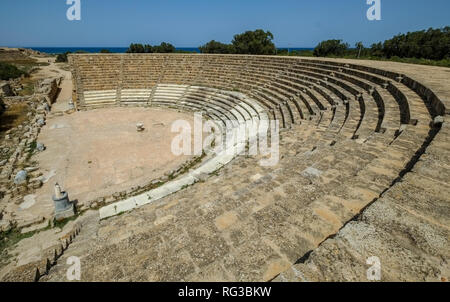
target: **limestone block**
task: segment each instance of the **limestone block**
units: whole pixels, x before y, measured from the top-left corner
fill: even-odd
[[[14,179],[14,183],[17,185],[25,184],[27,181],[28,172],[24,170],[20,170],[16,175]]]

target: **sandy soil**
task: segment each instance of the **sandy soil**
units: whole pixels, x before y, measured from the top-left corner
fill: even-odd
[[[37,192],[14,210],[19,220],[25,220],[39,216],[49,218],[53,213],[53,203],[51,199],[54,184],[58,182],[68,191],[71,200],[77,200],[81,203],[102,197],[140,185],[145,185],[177,167],[190,158],[186,156],[178,157],[172,154],[171,149],[172,140],[178,133],[171,133],[171,126],[173,121],[180,119],[188,121],[193,125],[193,115],[156,109],[144,108],[107,108],[50,118],[39,136],[38,142],[43,143],[47,149],[32,159],[38,161],[46,182]],[[136,123],[144,123],[146,130],[142,132],[136,132]]]

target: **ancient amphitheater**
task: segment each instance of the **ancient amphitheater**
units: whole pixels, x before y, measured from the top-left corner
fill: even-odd
[[[175,175],[168,180],[109,201],[102,199],[67,226],[63,234],[52,241],[38,235],[26,240],[28,245],[39,244],[39,256],[28,262],[17,264],[2,280],[66,281],[67,259],[74,255],[82,259],[82,281],[367,281],[368,258],[377,257],[381,260],[382,281],[447,281],[449,276],[450,180],[450,152],[448,119],[450,104],[450,70],[445,68],[382,62],[261,56],[209,55],[80,54],[70,56],[74,87],[73,98],[76,110],[94,110],[99,116],[106,107],[147,107],[186,112],[200,112],[221,126],[230,119],[237,125],[248,122],[278,120],[282,129],[280,141],[280,162],[274,167],[260,166],[261,156],[228,156],[223,154],[202,158],[200,163]],[[244,149],[247,142],[241,140],[233,148]]]

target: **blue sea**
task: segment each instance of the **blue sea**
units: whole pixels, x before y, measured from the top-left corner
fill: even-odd
[[[125,53],[129,47],[25,47],[30,48],[37,51],[52,54],[58,54],[68,52],[75,52],[80,50],[91,53],[99,53],[102,49],[106,49],[113,53]],[[194,47],[181,47],[176,49],[178,50],[201,53],[199,49]],[[286,48],[282,47],[278,50],[285,50],[289,49],[291,51],[295,50],[299,51],[306,50],[313,50],[313,48]]]
[[[113,53],[124,53],[127,51],[128,47],[26,47],[37,51],[52,54],[58,54],[62,53],[69,52],[83,51],[91,53],[99,53],[102,49],[106,49]],[[200,52],[198,48],[177,48],[177,50],[180,50],[194,52]]]

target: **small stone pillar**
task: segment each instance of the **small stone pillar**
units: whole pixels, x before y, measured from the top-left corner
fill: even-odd
[[[63,191],[62,190],[58,183],[55,184],[53,199],[55,207],[55,219],[58,220],[62,220],[62,219],[71,217],[75,215],[74,207],[73,203],[70,202],[68,195],[68,193]]]

